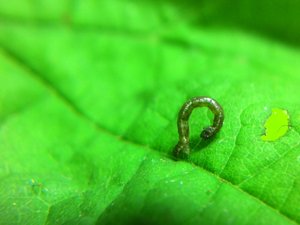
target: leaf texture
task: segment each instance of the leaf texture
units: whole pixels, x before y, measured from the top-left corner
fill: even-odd
[[[283,44],[232,28],[212,28],[196,25],[193,14],[179,8],[180,4],[166,1],[78,1],[74,2],[18,1],[14,0],[0,4],[0,124],[0,224],[137,224],[141,223],[158,224],[254,224],[300,224],[300,115],[299,88],[300,78],[299,51]],[[213,115],[205,109],[196,110],[190,119],[193,151],[187,161],[176,161],[172,156],[172,150],[178,139],[176,124],[178,110],[186,99],[199,95],[210,96],[218,100],[225,110],[225,122],[219,134],[208,144],[198,140],[199,130],[211,123]],[[273,142],[263,141],[264,124],[274,108],[280,108],[288,111],[290,118],[290,128],[284,136]]]

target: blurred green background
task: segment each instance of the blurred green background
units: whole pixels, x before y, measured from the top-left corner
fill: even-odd
[[[101,224],[235,224],[239,225],[254,224],[300,224],[300,102],[299,98],[300,70],[300,0],[239,0],[226,1],[116,0],[0,0],[0,225],[26,224],[30,225],[79,224],[84,225]],[[199,95],[214,97],[224,107],[225,119],[224,126],[216,137],[209,142],[199,141],[199,131],[213,121],[213,115],[206,108],[194,112],[191,119],[192,154],[184,161],[177,161],[171,153],[178,140],[176,123],[178,110],[187,99]],[[266,133],[264,125],[273,110],[279,108],[288,113],[288,130],[282,137],[273,141],[267,141],[260,138]]]
[[[271,38],[276,39],[296,45],[299,45],[300,36],[299,31],[299,12],[300,2],[297,0],[290,0],[284,1],[274,0],[250,1],[252,0],[232,1],[221,0],[211,1],[206,0],[198,1],[175,1],[168,0],[158,1],[127,1],[108,1],[73,1],[69,0],[61,2],[36,0],[28,1],[19,1],[15,0],[7,2],[3,0],[1,3],[1,12],[2,22],[20,21],[33,23],[44,22],[61,22],[88,25],[114,25],[117,27],[123,24],[134,29],[143,28],[155,31],[158,25],[175,25],[186,21],[194,26],[209,27],[216,26],[226,28],[231,27],[263,34]],[[142,16],[139,12],[144,12],[145,9],[144,19],[147,21],[142,20]],[[153,24],[155,19],[158,24]]]

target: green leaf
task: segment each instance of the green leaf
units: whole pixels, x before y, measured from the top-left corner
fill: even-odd
[[[191,10],[192,6],[182,9],[181,3],[165,1],[93,1],[61,2],[1,0],[0,5],[0,177],[0,224],[83,224],[267,224],[300,224],[300,115],[299,88],[300,78],[299,51],[283,44],[232,28],[209,28],[195,24],[196,9]],[[225,117],[223,128],[210,143],[199,142],[199,131],[212,122],[213,115],[206,109],[195,110],[190,120],[193,150],[187,161],[175,161],[171,151],[178,140],[176,124],[178,110],[187,99],[199,95],[212,96],[224,107]],[[285,110],[289,113],[289,131],[282,137],[272,142],[263,141],[264,124],[275,107]],[[210,13],[211,7],[203,8],[204,15],[216,15],[217,11]]]

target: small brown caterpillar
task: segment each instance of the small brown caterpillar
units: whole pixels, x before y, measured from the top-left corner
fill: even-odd
[[[221,128],[223,124],[224,118],[224,112],[222,108],[217,101],[211,98],[202,96],[200,97],[195,97],[191,99],[184,103],[178,115],[177,126],[178,126],[179,140],[177,144],[174,149],[174,155],[177,157],[185,156],[189,155],[190,151],[189,146],[189,125],[188,121],[191,114],[194,109],[198,107],[207,107],[214,113],[214,118],[213,125],[206,128],[202,131],[200,137],[204,139],[208,139],[215,135]]]

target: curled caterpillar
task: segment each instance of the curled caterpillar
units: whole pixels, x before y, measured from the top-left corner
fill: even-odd
[[[174,155],[177,157],[181,155],[188,155],[190,151],[189,146],[189,125],[188,121],[193,110],[198,107],[207,107],[214,113],[214,118],[213,125],[206,128],[202,130],[200,137],[204,139],[208,139],[214,136],[221,128],[223,124],[224,118],[224,112],[222,108],[218,102],[211,98],[202,96],[200,97],[195,97],[191,99],[184,103],[179,112],[178,117],[177,123],[179,136],[179,140],[177,144],[174,149]]]

